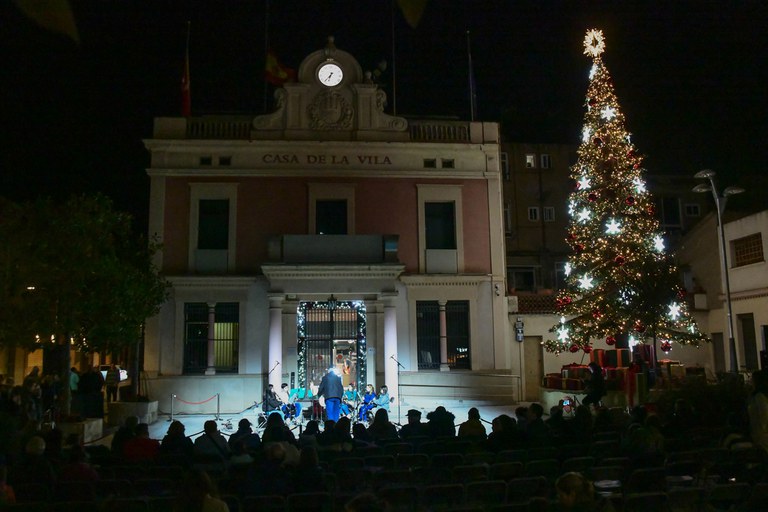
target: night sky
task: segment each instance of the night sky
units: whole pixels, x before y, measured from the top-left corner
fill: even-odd
[[[324,47],[328,35],[335,36],[337,47],[354,55],[365,70],[373,70],[383,58],[389,63],[381,78],[392,113],[392,26],[394,18],[397,115],[469,118],[466,31],[470,30],[479,120],[501,121],[506,141],[579,143],[590,60],[582,54],[584,33],[590,28],[603,29],[607,44],[605,59],[636,146],[646,157],[648,172],[690,175],[705,167],[715,169],[724,184],[750,184],[746,176],[763,174],[768,158],[768,71],[768,2],[746,1],[516,1],[430,0],[417,28],[410,27],[388,0],[271,0],[269,10],[269,44],[283,63],[296,69],[305,55]],[[151,137],[152,117],[180,115],[180,85],[188,19],[191,23],[190,50],[193,114],[222,113],[258,114],[264,112],[265,1],[82,0],[72,2],[81,43],[38,27],[7,1],[0,5],[0,117],[3,145],[0,155],[0,194],[15,199],[99,189],[115,198],[118,207],[134,212],[141,222],[147,209],[148,181],[145,172],[149,160],[141,139]]]

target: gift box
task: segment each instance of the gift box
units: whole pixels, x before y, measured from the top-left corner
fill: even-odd
[[[563,389],[563,381],[562,377],[558,374],[547,374],[544,378],[544,387],[551,389]]]
[[[643,344],[642,343],[634,346],[632,350],[633,357],[640,360],[645,361],[650,368],[654,367],[655,362],[655,358],[654,349],[653,345]]]
[[[561,369],[561,376],[564,378],[571,378],[578,379],[589,378],[590,372],[588,366],[584,365],[580,365],[573,363],[568,365],[564,365]]]
[[[605,367],[617,367],[617,354],[616,349],[610,349],[605,351]]]
[[[616,349],[617,358],[617,362],[616,367],[627,367],[631,364],[630,353],[630,349]]]
[[[593,349],[590,355],[590,361],[596,363],[602,367],[606,366],[605,361],[605,349]]]
[[[684,365],[680,364],[671,364],[668,366],[669,374],[670,378],[677,378],[681,379],[685,377],[685,369]]]

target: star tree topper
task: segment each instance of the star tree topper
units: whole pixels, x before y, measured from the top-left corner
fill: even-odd
[[[592,29],[586,33],[584,44],[584,54],[591,56],[598,59],[605,49],[605,45],[604,36],[602,30]]]

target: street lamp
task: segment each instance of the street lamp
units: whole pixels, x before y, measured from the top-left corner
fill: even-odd
[[[705,184],[698,184],[693,189],[694,192],[701,193],[711,192],[715,201],[721,242],[720,249],[720,256],[725,287],[725,296],[727,311],[729,346],[731,365],[731,372],[736,373],[738,370],[736,346],[734,336],[732,311],[730,291],[729,270],[727,259],[727,253],[724,226],[722,218],[726,205],[728,197],[745,192],[743,188],[731,186],[725,188],[721,194],[718,193],[714,179],[716,173],[710,169],[705,169],[695,173],[694,178],[709,180],[709,185]]]

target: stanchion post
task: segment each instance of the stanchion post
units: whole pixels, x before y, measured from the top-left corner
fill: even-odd
[[[168,421],[171,422],[174,420],[174,401],[176,397],[176,395],[175,394],[171,394],[170,413],[170,417]]]
[[[220,419],[220,394],[218,393],[216,394],[217,400],[217,405],[216,416],[215,418],[218,422]]]

